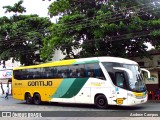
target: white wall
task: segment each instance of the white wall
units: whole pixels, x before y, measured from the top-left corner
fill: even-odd
[[[12,57],[11,59],[5,62],[7,68],[8,67],[16,67],[21,65],[20,62],[16,61],[15,60],[12,64]]]
[[[158,84],[158,72],[156,71],[150,71],[151,75],[151,79],[145,78],[145,83],[148,84]]]
[[[56,50],[53,56],[52,61],[57,61],[65,58],[66,55],[63,55],[63,54],[61,50]],[[73,51],[74,55],[78,54],[81,50],[81,48],[77,49],[74,49]]]
[[[160,71],[160,69],[158,65],[158,61],[160,61],[160,55],[152,55],[152,59],[145,57],[141,59],[140,57],[136,57],[132,58],[131,59],[137,62],[144,62],[144,67],[150,71],[151,75],[151,79],[149,79],[145,78],[145,83],[148,84],[159,84],[158,77],[158,71]]]
[[[61,50],[56,50],[53,56],[52,61],[57,61],[62,59],[66,56],[65,55],[64,56]]]

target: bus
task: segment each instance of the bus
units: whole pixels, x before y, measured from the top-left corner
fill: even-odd
[[[25,100],[27,104],[33,103],[38,105],[44,102],[57,102],[88,104],[93,104],[102,109],[106,108],[110,105],[132,106],[137,104],[141,104],[147,102],[148,95],[146,87],[143,79],[142,72],[140,68],[137,63],[131,60],[122,58],[114,57],[92,57],[88,58],[84,58],[64,60],[52,62],[29,66],[25,66],[13,68],[12,83],[12,94],[14,99]]]

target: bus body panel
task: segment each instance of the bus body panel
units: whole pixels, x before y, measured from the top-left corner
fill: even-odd
[[[31,88],[25,87],[24,86],[22,91],[21,88],[14,88],[13,91],[14,94],[16,90],[16,94],[13,95],[13,98],[21,100],[24,100],[24,96],[26,92],[28,92],[30,93],[32,97],[35,92],[40,93],[42,101],[59,102],[78,103],[83,103],[94,104],[94,98],[96,94],[103,94],[106,96],[109,105],[123,105],[127,106],[128,104],[132,105],[139,104],[143,103],[147,101],[147,96],[144,98],[140,100],[138,100],[132,97],[127,97],[127,91],[120,88],[119,89],[119,91],[115,91],[119,88],[109,87],[106,87],[106,83],[108,83],[104,81],[104,82],[97,80],[91,79],[87,81],[86,85],[81,88],[81,89],[75,96],[67,98],[63,97],[62,96],[62,92],[64,96],[64,91],[66,91],[66,93],[69,97],[69,91],[67,92],[65,87],[61,87],[61,90],[59,90],[60,88],[60,82],[58,83],[57,81],[57,87],[53,86],[47,87],[40,88],[42,87],[29,87]],[[73,89],[72,89],[73,91],[75,90]],[[61,80],[56,80],[59,81]],[[23,82],[22,84],[24,84]],[[133,93],[132,91],[131,93]]]
[[[46,79],[18,80],[14,79],[14,74],[13,77],[12,87],[13,89],[13,97],[14,99],[25,100],[25,93],[30,93],[32,98],[34,95],[34,93],[39,93],[42,101],[58,102],[77,103],[81,103],[94,104],[95,102],[95,96],[98,94],[104,94],[107,99],[109,105],[122,105],[127,106],[132,105],[139,104],[143,103],[147,101],[147,94],[141,94],[139,98],[135,97],[139,93],[132,92],[116,86],[113,83],[108,73],[105,68],[101,62],[114,62],[132,64],[137,64],[136,62],[129,60],[121,58],[109,57],[96,57],[92,58],[88,58],[69,60],[60,61],[54,62],[38,65],[23,67],[14,68],[14,70],[28,69],[39,68],[43,67],[44,68],[52,66],[80,65],[92,63],[98,63],[104,75],[105,79],[97,78],[63,78],[59,79],[59,78]]]

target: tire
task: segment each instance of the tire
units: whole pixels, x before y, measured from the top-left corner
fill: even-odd
[[[38,105],[41,104],[41,98],[40,94],[36,93],[35,95],[34,93],[33,100],[34,104]]]
[[[30,94],[31,93],[27,93],[26,95],[25,93],[25,100],[27,104],[32,104],[32,98]]]
[[[108,107],[108,102],[105,96],[103,95],[98,95],[95,99],[95,104],[98,108],[103,109],[109,108]]]

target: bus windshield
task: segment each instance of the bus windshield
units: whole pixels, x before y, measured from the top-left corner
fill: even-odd
[[[134,91],[138,91],[136,92],[140,91],[138,92],[146,90],[145,84],[143,79],[140,73],[140,69],[139,69],[138,65],[133,65],[123,64],[122,66],[132,71],[132,76],[133,74],[132,78],[129,78],[129,88]]]
[[[140,73],[140,69],[138,65],[134,64],[128,64],[118,63],[110,62],[107,62],[103,63],[103,64],[106,69],[112,80],[115,85],[124,89],[126,89],[136,92],[142,92],[146,90],[145,84],[143,79]]]

